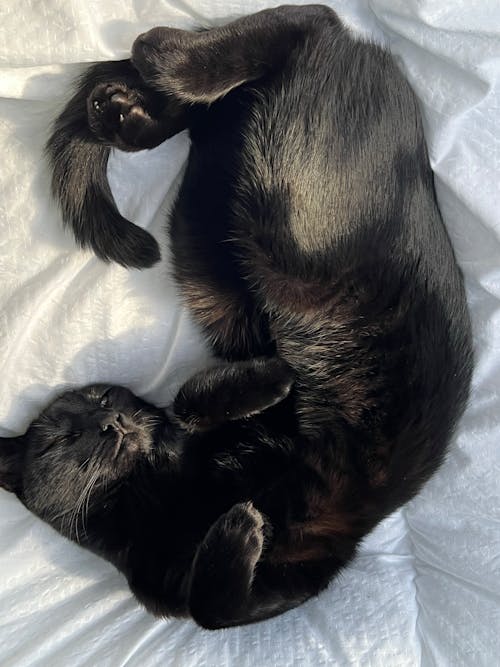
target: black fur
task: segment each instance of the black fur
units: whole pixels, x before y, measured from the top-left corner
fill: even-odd
[[[157,257],[150,238],[119,217],[112,201],[104,170],[110,144],[129,149],[147,148],[185,126],[193,141],[185,176],[169,222],[175,276],[185,300],[225,365],[193,380],[178,396],[177,407],[184,430],[155,440],[169,464],[135,465],[120,488],[125,505],[101,504],[95,511],[96,528],[87,525],[88,544],[124,568],[138,597],[155,613],[190,613],[206,628],[256,621],[287,610],[320,591],[352,557],[359,542],[383,517],[414,496],[441,462],[468,395],[472,363],[470,326],[462,278],[438,210],[417,103],[390,56],[377,46],[355,40],[329,9],[316,6],[271,9],[201,34],[158,27],[135,40],[131,63],[104,63],[91,69],[57,122],[48,148],[54,172],[54,191],[80,243],[94,247],[98,255],[131,266],[149,266]],[[13,488],[12,445],[5,456],[6,484]],[[173,459],[182,468],[165,483],[163,472]],[[125,541],[117,526],[131,526]]]

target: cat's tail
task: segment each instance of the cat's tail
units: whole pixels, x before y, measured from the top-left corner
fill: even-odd
[[[129,60],[99,63],[90,67],[82,76],[78,82],[76,91],[54,123],[52,133],[46,145],[46,150],[52,173],[52,191],[61,209],[64,224],[72,229],[77,242],[84,248],[91,248],[98,257],[106,261],[115,261],[126,267],[145,268],[150,267],[160,259],[159,246],[155,239],[147,232],[123,217],[119,212],[110,189],[107,177],[107,164],[111,147],[98,139],[90,130],[87,117],[87,98],[97,84],[109,81],[127,81],[138,77]]]

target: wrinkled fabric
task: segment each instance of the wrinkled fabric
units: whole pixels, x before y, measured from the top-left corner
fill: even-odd
[[[386,520],[366,539],[355,562],[318,598],[276,619],[253,626],[215,632],[202,631],[190,620],[155,621],[134,600],[123,577],[110,565],[70,543],[28,513],[12,495],[0,490],[0,664],[6,667],[205,665],[209,666],[328,665],[412,666],[421,665],[492,667],[500,654],[500,500],[499,496],[500,388],[500,6],[497,0],[340,0],[331,2],[352,29],[367,38],[386,42],[397,57],[420,101],[442,213],[465,276],[475,335],[475,370],[472,396],[444,466],[415,500]],[[51,121],[61,108],[70,83],[85,62],[126,57],[135,35],[155,25],[208,26],[272,5],[264,0],[58,0],[5,2],[0,5],[0,146],[2,158],[0,189],[0,435],[19,434],[52,396],[65,387],[101,381],[125,384],[151,401],[166,405],[181,382],[208,360],[202,339],[179,302],[170,275],[164,225],[186,161],[189,141],[185,133],[144,154],[113,154],[108,168],[113,192],[123,214],[151,231],[163,246],[163,260],[156,268],[141,272],[102,263],[89,252],[78,250],[49,194],[49,172],[42,152]]]

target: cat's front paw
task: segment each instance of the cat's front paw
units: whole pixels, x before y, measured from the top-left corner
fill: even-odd
[[[182,385],[175,399],[173,409],[178,422],[185,430],[192,433],[210,430],[230,421],[250,418],[280,403],[289,395],[294,383],[294,375],[292,370],[284,361],[277,357],[263,357],[245,361],[224,364],[196,374]]]
[[[229,553],[239,554],[248,569],[252,571],[262,554],[265,538],[265,523],[263,515],[255,508],[251,502],[235,504],[219,521],[218,529],[219,537],[227,548]]]
[[[193,566],[189,599],[189,609],[195,621],[206,628],[216,628],[232,625],[247,603],[254,578],[256,565],[261,557],[264,546],[267,525],[262,514],[250,502],[236,504],[215,522],[198,549]]]
[[[91,130],[101,141],[108,142],[124,150],[135,150],[139,148],[134,145],[134,137],[139,134],[141,126],[151,118],[144,107],[143,99],[139,91],[129,88],[126,84],[119,82],[97,84],[87,100],[87,109],[89,126]]]

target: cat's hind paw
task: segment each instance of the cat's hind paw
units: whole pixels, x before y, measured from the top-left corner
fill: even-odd
[[[150,116],[144,105],[144,100],[140,92],[130,88],[125,83],[115,82],[98,84],[87,98],[87,108],[89,127],[94,134],[99,140],[113,144],[124,150],[136,150],[141,147],[135,145],[135,138],[140,135],[141,126],[150,121]]]

